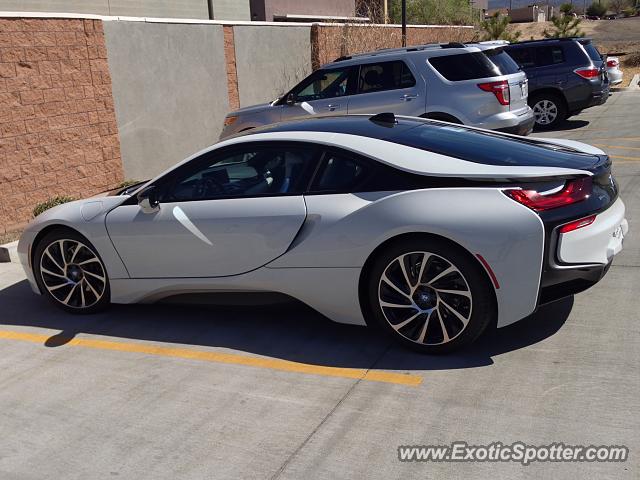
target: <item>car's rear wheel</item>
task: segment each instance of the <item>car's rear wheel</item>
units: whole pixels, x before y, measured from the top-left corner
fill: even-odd
[[[446,242],[435,239],[411,238],[393,244],[375,259],[367,279],[368,301],[369,311],[377,325],[399,342],[425,353],[445,353],[472,343],[496,317],[495,296],[486,275],[474,259],[460,249]]]
[[[41,292],[53,303],[68,312],[85,314],[96,312],[109,304],[110,298],[110,288],[105,266],[99,255],[89,241],[74,231],[66,229],[59,229],[49,233],[36,245],[33,262],[35,277]]]
[[[555,127],[567,118],[568,114],[564,102],[559,96],[552,93],[542,93],[534,96],[530,102],[533,112],[536,125],[541,128],[553,128]]]

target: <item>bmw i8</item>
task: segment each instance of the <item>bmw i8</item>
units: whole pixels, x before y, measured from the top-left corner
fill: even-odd
[[[374,326],[406,345],[431,354],[445,352],[471,344],[489,324],[504,327],[532,314],[540,305],[583,291],[600,281],[621,248],[628,226],[609,157],[597,148],[575,141],[521,137],[426,119],[381,114],[375,115],[312,118],[258,128],[225,140],[194,155],[142,185],[109,194],[60,205],[35,218],[19,240],[18,252],[32,289],[70,313],[92,313],[112,303],[154,302],[174,295],[219,292],[277,292],[298,299],[336,322]]]

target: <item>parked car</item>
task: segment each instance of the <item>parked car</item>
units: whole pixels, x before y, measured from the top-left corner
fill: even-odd
[[[603,277],[622,245],[628,226],[609,158],[601,150],[575,141],[518,137],[432,120],[386,114],[312,118],[254,129],[201,151],[132,192],[72,202],[50,209],[31,222],[20,239],[18,252],[32,289],[69,313],[91,313],[113,303],[148,302],[182,294],[225,292],[279,292],[299,299],[337,322],[377,326],[402,343],[428,353],[443,352],[471,344],[490,323],[503,327],[531,314],[539,305],[589,288]]]
[[[605,62],[589,38],[562,38],[541,40],[525,41],[503,47],[525,72],[529,80],[529,104],[533,109],[536,124],[540,127],[549,128],[555,127],[567,118],[589,107],[605,103],[609,95],[609,81],[607,77]]]
[[[623,73],[619,67],[620,65],[619,58],[614,56],[607,56],[606,61],[606,66],[607,74],[609,81],[611,85],[617,85],[622,83],[623,77]]]
[[[483,46],[456,43],[427,45],[398,49],[391,49],[341,58],[317,70],[274,102],[240,109],[227,115],[221,138],[258,126],[310,115],[364,114],[385,111],[403,115],[418,116],[525,135],[533,128],[533,114],[527,103],[527,77],[503,49],[503,45]]]

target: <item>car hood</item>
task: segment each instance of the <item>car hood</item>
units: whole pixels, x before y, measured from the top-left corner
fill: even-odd
[[[264,103],[256,105],[242,108],[236,110],[227,115],[232,116],[249,115],[259,113],[274,107],[272,103]]]

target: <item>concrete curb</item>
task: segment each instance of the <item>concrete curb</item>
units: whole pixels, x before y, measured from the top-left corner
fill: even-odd
[[[19,260],[17,250],[18,240],[0,246],[0,263],[6,263],[10,262],[15,263],[19,263]]]

